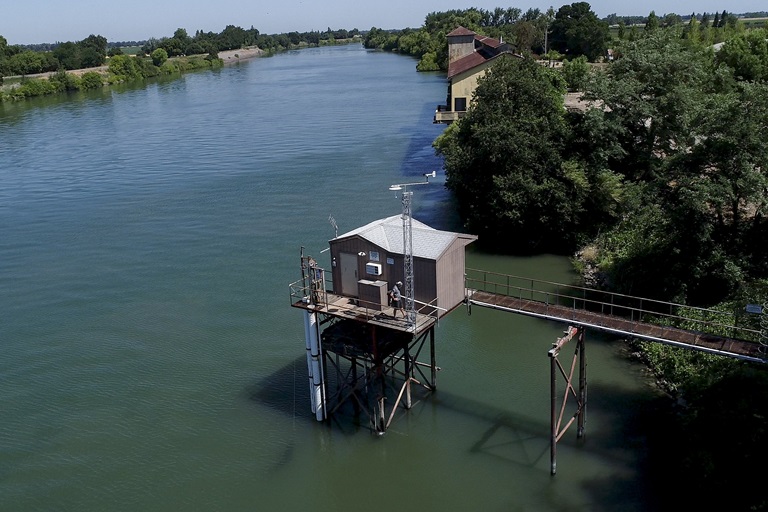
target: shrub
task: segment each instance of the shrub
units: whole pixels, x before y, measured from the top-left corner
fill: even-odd
[[[81,77],[80,84],[80,88],[83,90],[97,89],[103,86],[103,81],[101,75],[95,72],[87,72]]]
[[[17,93],[27,97],[39,96],[51,94],[57,92],[57,84],[48,80],[32,79],[26,81],[14,91]]]
[[[66,91],[71,91],[80,89],[80,78],[61,69],[57,72],[49,77],[49,81],[53,84],[57,92]]]

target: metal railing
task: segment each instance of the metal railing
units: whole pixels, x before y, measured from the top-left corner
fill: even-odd
[[[468,294],[474,291],[481,291],[497,295],[538,302],[548,307],[567,308],[576,311],[595,313],[594,322],[608,321],[610,317],[641,323],[670,326],[682,329],[708,333],[748,341],[759,341],[761,331],[737,325],[737,317],[734,313],[696,307],[598,290],[589,288],[474,269],[466,269],[465,286]],[[553,316],[558,316],[553,308]]]
[[[457,121],[467,113],[464,111],[455,111],[447,110],[447,106],[441,105],[435,110],[435,114],[433,120],[435,122],[452,122]]]
[[[388,305],[350,297],[346,303],[337,299],[342,297],[332,292],[332,279],[324,279],[322,289],[313,288],[301,279],[289,284],[289,297],[291,305],[300,302],[317,306],[327,312],[336,309],[349,312],[367,321],[375,318],[380,319],[383,307]],[[419,324],[419,317],[430,317],[438,319],[438,312],[441,308],[437,306],[438,299],[436,298],[428,303],[414,300],[416,304],[420,305],[416,310],[416,323]]]

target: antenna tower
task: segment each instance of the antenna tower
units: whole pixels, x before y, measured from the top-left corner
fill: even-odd
[[[338,238],[338,227],[336,222],[333,216],[329,215],[328,219],[331,225],[334,229],[334,238]]]

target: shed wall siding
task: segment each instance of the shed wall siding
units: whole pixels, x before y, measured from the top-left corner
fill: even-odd
[[[358,257],[357,274],[357,279],[371,279],[387,281],[390,287],[399,280],[403,281],[403,260],[402,255],[389,253],[380,247],[360,237],[351,237],[343,240],[334,240],[330,242],[330,255],[332,263],[332,273],[333,290],[338,293],[342,290],[341,283],[341,275],[339,265],[341,252],[358,255],[362,251],[366,255]],[[382,274],[378,276],[368,275],[365,271],[366,264],[370,262],[370,251],[379,251],[379,263],[382,268]],[[395,260],[391,265],[386,262],[389,257]],[[334,260],[337,266],[333,266]]]
[[[460,304],[464,299],[465,246],[463,241],[457,239],[451,246],[441,257],[438,263],[437,270],[437,289],[440,303],[438,305],[442,308],[450,310]]]

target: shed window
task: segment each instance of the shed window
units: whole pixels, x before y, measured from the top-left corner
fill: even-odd
[[[466,97],[456,97],[455,100],[454,107],[454,111],[458,112],[462,112],[466,111],[467,105]]]

